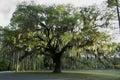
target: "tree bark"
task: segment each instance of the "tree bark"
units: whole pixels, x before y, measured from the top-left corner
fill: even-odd
[[[20,71],[19,70],[20,65],[19,62],[19,56],[20,56],[18,52],[17,56],[16,65],[16,72]]]
[[[54,68],[53,72],[56,73],[61,73],[61,54],[55,54],[53,58]]]

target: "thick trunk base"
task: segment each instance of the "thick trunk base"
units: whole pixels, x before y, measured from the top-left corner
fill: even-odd
[[[53,58],[54,68],[53,72],[56,73],[61,73],[61,56],[57,55]]]

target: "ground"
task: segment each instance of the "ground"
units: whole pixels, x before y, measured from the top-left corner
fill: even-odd
[[[0,72],[0,80],[120,80],[120,70],[81,70],[79,71],[63,71],[63,73],[57,74],[52,73],[49,71],[31,72],[21,72],[17,73],[13,72]]]

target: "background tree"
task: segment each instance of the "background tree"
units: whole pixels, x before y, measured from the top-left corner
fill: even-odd
[[[111,8],[116,7],[117,16],[118,18],[119,28],[120,30],[120,15],[119,6],[120,8],[119,4],[120,6],[119,0],[107,0],[108,6],[109,7]]]

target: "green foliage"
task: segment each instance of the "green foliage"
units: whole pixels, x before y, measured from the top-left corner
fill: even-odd
[[[106,35],[101,33],[97,30],[96,21],[96,20],[99,16],[100,15],[98,10],[94,6],[87,8],[88,7],[82,8],[80,10],[81,13],[79,13],[79,9],[72,7],[74,6],[68,5],[49,6],[37,5],[18,5],[17,10],[15,11],[11,20],[11,24],[12,26],[16,26],[17,25],[24,33],[28,33],[27,34],[23,34],[23,38],[19,37],[19,39],[26,45],[26,49],[27,47],[33,49],[37,46],[41,47],[42,50],[46,50],[47,47],[47,53],[53,54],[53,49],[55,53],[59,53],[62,51],[62,49],[64,53],[67,49],[71,49],[73,47],[74,50],[76,47],[76,51],[84,47],[89,48],[93,45],[93,43],[102,41],[106,39],[107,37],[103,36]],[[17,38],[14,38],[13,36],[13,43],[15,43]],[[17,46],[19,44],[18,42]],[[65,50],[63,50],[64,49],[65,46]],[[102,37],[97,37],[100,36]],[[24,38],[24,43],[23,41]],[[24,19],[25,17],[25,21]],[[23,15],[24,14],[26,15]],[[31,18],[32,17],[34,18]],[[35,35],[32,35],[33,34]]]
[[[104,22],[102,25],[102,23],[98,26],[97,22],[101,20],[108,21],[108,23],[111,18],[111,15],[106,15],[101,14],[98,8],[94,6],[77,8],[71,5],[53,5],[49,6],[43,5],[25,4],[22,4],[18,5],[16,10],[13,14],[9,28],[4,28],[3,31],[3,42],[2,44],[3,52],[8,53],[10,52],[12,54],[7,54],[10,61],[14,60],[15,61],[16,61],[14,65],[18,65],[20,62],[24,62],[29,64],[31,65],[32,64],[31,60],[33,60],[36,62],[40,62],[42,66],[44,64],[40,61],[46,61],[44,62],[48,64],[47,65],[57,66],[58,63],[60,67],[60,61],[62,57],[64,54],[70,58],[75,57],[73,61],[77,63],[76,64],[75,66],[73,66],[75,69],[78,64],[80,67],[79,61],[76,57],[78,57],[78,54],[81,54],[81,52],[86,52],[81,55],[88,56],[88,55],[92,56],[95,56],[96,61],[97,60],[101,58],[99,57],[103,57],[110,53],[113,50],[114,52],[114,49],[110,49],[113,45],[111,45],[111,40],[110,36],[103,33],[98,30],[98,27],[103,27],[107,25]],[[96,67],[94,63],[83,59],[83,62],[80,64],[84,63],[88,66],[92,65],[92,67]],[[44,59],[40,56],[36,58],[36,56],[38,56],[39,54],[44,55]],[[32,58],[35,58],[30,60],[31,56],[35,56],[35,57]],[[24,60],[25,58],[31,61],[26,61]],[[50,61],[50,63],[47,62]],[[13,56],[14,53],[14,58]],[[24,68],[24,63],[23,66]]]
[[[120,64],[116,65],[114,65],[115,70],[116,69],[120,69]]]
[[[119,0],[107,0],[108,6],[109,7],[119,6]]]
[[[0,71],[4,71],[8,70],[8,66],[7,62],[4,61],[0,61]]]

